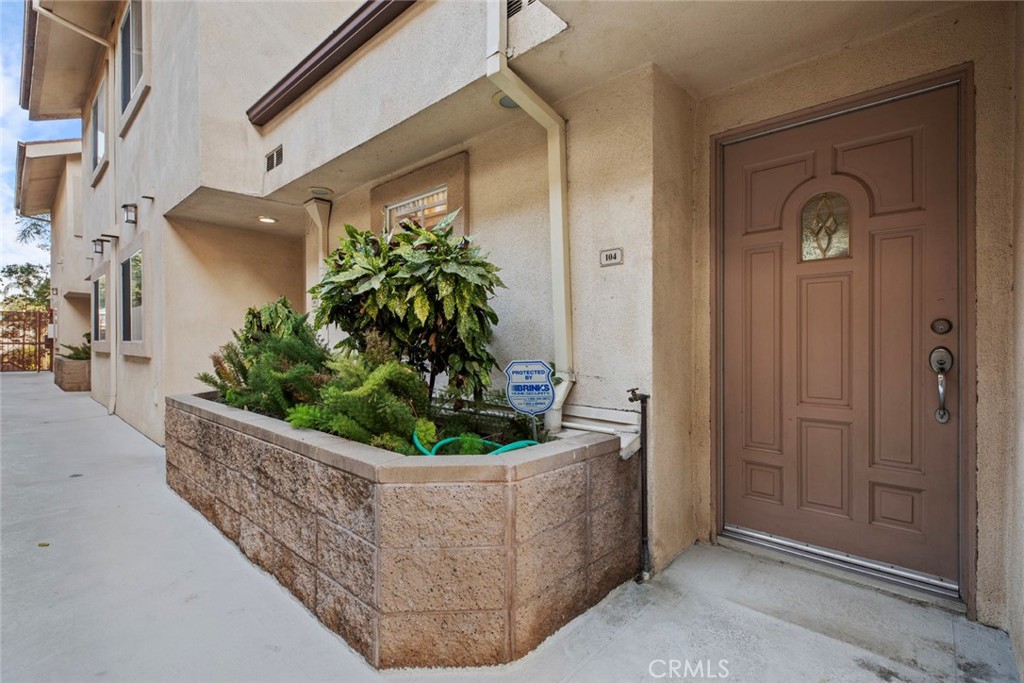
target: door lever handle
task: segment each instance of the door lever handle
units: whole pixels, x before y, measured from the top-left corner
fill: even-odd
[[[929,356],[929,363],[932,369],[937,375],[937,386],[939,406],[935,413],[935,418],[938,423],[944,424],[949,422],[950,418],[950,412],[945,408],[946,392],[946,373],[951,369],[953,362],[953,357],[951,352],[947,348],[939,346],[933,349]]]
[[[950,418],[949,412],[945,409],[946,377],[942,372],[937,374],[937,382],[939,406],[935,414],[935,418],[937,422],[944,424],[948,422]]]

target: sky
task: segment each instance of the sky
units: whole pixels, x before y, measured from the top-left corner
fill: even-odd
[[[28,113],[19,106],[24,0],[0,0],[0,265],[29,262],[49,264],[49,253],[31,246],[18,244],[15,239],[17,228],[14,209],[14,197],[17,141],[77,138],[81,136],[81,123],[79,119],[29,122]]]

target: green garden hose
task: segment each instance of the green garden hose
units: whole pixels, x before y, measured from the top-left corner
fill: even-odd
[[[529,440],[523,440],[514,442],[503,446],[497,443],[488,440],[480,439],[486,445],[497,448],[487,454],[495,455],[535,445],[539,445],[537,441]],[[412,436],[413,443],[422,454],[428,456],[435,456],[441,447],[447,444],[463,440],[463,437],[450,437],[439,441],[428,451],[421,443],[415,430],[414,429]]]

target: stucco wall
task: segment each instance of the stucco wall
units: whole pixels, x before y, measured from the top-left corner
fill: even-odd
[[[697,111],[697,199],[693,230],[694,276],[695,386],[709,387],[710,352],[709,281],[709,203],[703,198],[708,196],[708,140],[712,134],[970,61],[974,61],[976,90],[976,171],[978,412],[977,439],[978,483],[978,616],[986,624],[1007,625],[1006,535],[1004,522],[1008,510],[1004,482],[1008,480],[1013,440],[1007,425],[1014,424],[1012,357],[1012,300],[1013,246],[1005,231],[1013,219],[1013,146],[1006,143],[1014,136],[1012,103],[1014,4],[991,3],[958,7],[872,41],[771,76],[750,82],[701,102]],[[710,408],[707,394],[694,403],[692,452],[697,459],[694,498],[711,487]],[[702,504],[696,511],[702,536],[712,531],[712,509]]]
[[[261,130],[263,141],[259,148],[265,154],[282,143],[286,152],[284,166],[263,178],[263,192],[268,193],[386,131],[484,76],[486,2],[432,1],[418,3],[357,52],[357,56],[334,70],[284,112]],[[307,41],[304,52],[286,64],[281,76],[314,46]],[[250,157],[246,164],[258,163],[262,157]],[[330,29],[336,28],[339,22],[325,24]],[[298,164],[290,164],[288,158],[300,160]],[[443,130],[437,135],[447,135],[451,131]]]
[[[231,338],[231,330],[241,327],[245,308],[260,305],[284,295],[300,306],[304,299],[302,241],[266,233],[195,223],[168,223],[163,256],[167,269],[167,287],[163,303],[163,313],[167,326],[165,330],[165,373],[164,395],[202,391],[206,386],[194,379],[199,372],[211,370],[210,355]]]
[[[83,344],[82,334],[90,330],[88,297],[89,285],[85,280],[91,270],[91,259],[85,258],[91,255],[92,247],[81,235],[75,235],[76,228],[81,234],[80,200],[81,192],[81,156],[67,158],[63,174],[59,182],[51,211],[51,284],[59,293],[51,299],[57,334],[54,349],[55,353],[65,352],[61,344]],[[79,294],[79,298],[68,298],[68,293]]]
[[[246,110],[334,30],[362,3],[355,1],[303,1],[299,7],[290,2],[229,2],[205,0],[197,3],[199,44],[198,77],[201,141],[201,176],[203,186],[254,195],[263,193],[264,171],[263,156],[277,146],[263,141],[261,132],[247,120]],[[313,135],[309,129],[300,130],[309,146],[318,147],[338,132],[327,126],[330,136]],[[290,147],[285,160],[291,160],[293,151]]]
[[[652,510],[653,561],[662,567],[683,548],[701,535],[697,527],[694,511],[707,503],[708,491],[694,486],[693,457],[689,449],[687,427],[693,400],[702,392],[694,392],[692,319],[702,311],[695,309],[690,287],[693,258],[690,234],[694,197],[693,193],[695,101],[660,70],[654,70],[653,146],[653,235],[650,247],[652,266],[652,322],[650,336],[653,363],[651,391],[649,443],[650,465],[649,481]]]
[[[1016,111],[1015,207],[1016,211],[1016,260],[1014,287],[1015,294],[1016,386],[1015,414],[1012,418],[1016,427],[1015,457],[1011,457],[1006,496],[1008,504],[1006,528],[1006,585],[1015,588],[1008,591],[1007,628],[1013,643],[1019,671],[1024,672],[1024,294],[1024,187],[1024,2],[1016,2],[1016,78],[1014,88]]]

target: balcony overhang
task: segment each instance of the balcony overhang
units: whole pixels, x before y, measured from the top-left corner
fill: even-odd
[[[24,32],[20,105],[28,111],[30,120],[78,118],[87,107],[87,100],[98,68],[104,55],[104,49],[100,44],[49,18],[36,12],[30,0],[25,1]],[[111,34],[120,3],[115,0],[95,0],[87,2],[72,0],[40,0],[43,8],[91,33],[104,38]]]
[[[49,213],[55,201],[58,188],[68,160],[81,156],[81,139],[29,142],[18,142],[15,182],[15,209],[17,214],[23,216],[34,216]]]
[[[302,238],[310,221],[309,215],[301,204],[294,205],[268,199],[200,186],[166,213],[165,217],[174,221],[206,224],[260,232],[298,239]],[[270,222],[260,221],[261,217],[274,220]]]
[[[357,9],[325,40],[246,111],[247,117],[254,126],[263,126],[307,92],[357,50],[368,42],[413,5],[415,0],[367,0]]]

